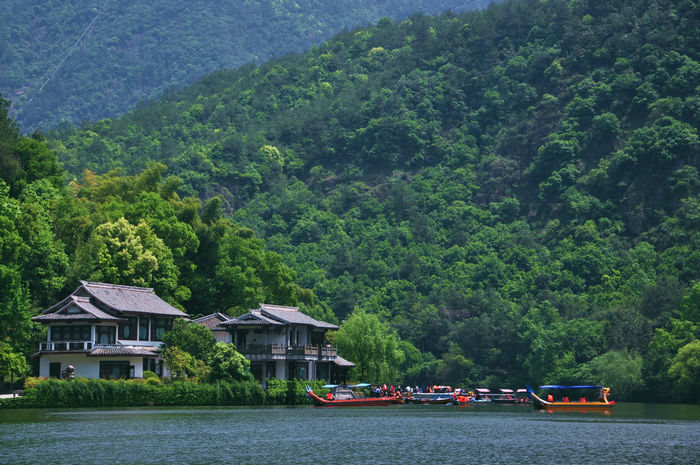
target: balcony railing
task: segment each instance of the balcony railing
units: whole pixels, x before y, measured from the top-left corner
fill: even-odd
[[[322,346],[321,349],[321,356],[324,357],[336,357],[337,355],[337,348],[330,346]]]
[[[276,344],[263,345],[255,344],[249,344],[240,351],[249,358],[255,358],[259,359],[266,358],[284,358],[288,357],[293,358],[309,358],[313,359],[324,358],[334,358],[337,354],[337,350],[335,347],[327,346],[306,345],[300,346],[287,346]]]
[[[84,352],[92,350],[93,346],[93,341],[48,341],[46,342],[41,342],[39,349],[42,352]]]

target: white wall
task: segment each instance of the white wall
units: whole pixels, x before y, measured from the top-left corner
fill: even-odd
[[[68,365],[73,365],[75,376],[79,376],[87,378],[99,378],[99,358],[90,358],[83,354],[49,354],[40,356],[40,364],[39,376],[44,377],[49,377],[49,363],[61,362],[61,371],[65,370]]]
[[[99,378],[99,371],[100,361],[108,360],[121,361],[128,360],[130,365],[134,366],[134,378],[143,378],[143,364],[142,357],[112,357],[108,358],[88,357],[84,354],[48,354],[40,356],[39,371],[39,376],[44,377],[49,377],[49,363],[60,362],[62,372],[69,364],[75,368],[74,373],[76,377],[93,378]]]
[[[232,334],[225,330],[212,330],[212,331],[216,338],[217,342],[231,343],[232,341]]]

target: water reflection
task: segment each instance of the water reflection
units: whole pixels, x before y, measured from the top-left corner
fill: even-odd
[[[526,406],[475,406],[471,408],[444,406],[396,406],[381,408],[232,408],[25,410],[0,410],[0,450],[3,463],[128,463],[369,463],[373,464],[418,463],[624,463],[696,463],[700,453],[700,407],[651,404],[619,404],[610,412],[588,412],[536,411]]]

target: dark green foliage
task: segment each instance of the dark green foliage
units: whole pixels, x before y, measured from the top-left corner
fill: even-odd
[[[177,270],[158,282],[168,297],[194,315],[219,310],[236,315],[262,301],[294,305],[348,325],[351,315],[368,315],[390,340],[390,363],[378,364],[365,374],[403,377],[412,383],[444,381],[519,385],[542,382],[611,382],[609,366],[619,366],[621,396],[661,399],[657,389],[677,383],[680,400],[695,352],[678,352],[698,338],[700,263],[700,144],[698,140],[698,32],[694,2],[585,2],[522,0],[493,5],[483,12],[435,17],[415,15],[405,21],[346,32],[303,55],[287,56],[261,65],[214,73],[183,91],[146,104],[126,116],[53,132],[48,142],[78,181],[60,209],[48,223],[73,259],[69,281],[73,283],[99,246],[100,225],[126,219],[134,227],[143,221],[171,252]],[[14,264],[5,271],[19,310],[34,308],[37,293],[26,267]],[[22,244],[28,232],[15,220],[4,222],[8,240]],[[339,347],[353,348],[352,324],[340,331]],[[17,199],[8,194],[7,218],[17,218]],[[38,185],[31,199],[45,199]],[[33,200],[25,206],[51,204]],[[48,290],[61,284],[47,280]],[[15,257],[10,246],[1,251]]]
[[[165,333],[162,337],[164,348],[173,347],[178,347],[191,355],[197,359],[205,361],[210,357],[216,343],[216,338],[211,330],[201,324],[189,322],[179,317],[174,323],[172,330]]]
[[[287,54],[304,52],[338,32],[375,22],[385,16],[400,20],[417,11],[437,13],[450,9],[462,11],[487,6],[488,0],[354,0],[275,2],[256,0],[222,3],[209,0],[193,0],[184,8],[163,0],[116,3],[92,0],[78,4],[28,0],[10,0],[0,5],[0,92],[17,97],[15,110],[22,127],[47,129],[65,121],[79,122],[122,114],[143,100],[160,96],[167,88],[188,86],[193,80],[218,69],[226,69]],[[190,108],[189,114],[194,121],[202,116],[201,105]],[[91,25],[88,35],[81,36],[87,25]],[[72,48],[80,37],[79,47]],[[60,62],[62,68],[53,74]]]
[[[327,383],[323,380],[312,381],[304,380],[296,380],[266,379],[266,393],[267,403],[271,405],[308,405],[313,403],[306,393],[305,387],[309,385],[316,394],[323,397],[327,394],[328,389],[321,387]]]
[[[57,408],[78,407],[195,406],[199,405],[216,406],[293,405],[308,405],[312,403],[310,398],[306,395],[305,386],[310,385],[314,391],[324,396],[327,391],[322,386],[326,381],[278,380],[267,380],[267,389],[263,389],[257,381],[219,381],[211,383],[200,383],[185,381],[162,383],[156,378],[140,380],[111,380],[78,378],[73,380],[33,379],[25,389],[25,396],[17,399],[1,399],[0,408],[22,408],[45,407]]]
[[[24,406],[39,407],[106,407],[129,406],[177,406],[200,405],[264,405],[266,396],[265,392],[258,383],[251,381],[229,382],[218,382],[211,384],[188,382],[174,382],[170,384],[162,384],[153,380],[123,380],[79,379],[69,381],[52,379],[37,382],[30,388],[25,389],[25,397]]]

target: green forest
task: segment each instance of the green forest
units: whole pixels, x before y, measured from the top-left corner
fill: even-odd
[[[300,53],[323,42],[338,32],[375,22],[386,15],[395,20],[404,19],[413,12],[440,13],[447,10],[462,11],[487,6],[489,0],[256,0],[234,1],[191,0],[184,4],[167,0],[129,1],[92,0],[77,2],[62,2],[47,0],[5,0],[0,8],[0,92],[12,101],[11,113],[25,130],[50,129],[65,121],[76,123],[123,114],[145,99],[157,98],[168,88],[181,88],[212,71],[237,67],[249,63],[258,63],[289,53]]]
[[[146,285],[193,316],[219,311],[236,315],[258,302],[298,306],[316,318],[341,324],[335,338],[340,354],[356,363],[363,380],[496,387],[543,383],[601,383],[611,387],[614,399],[699,402],[700,382],[700,123],[700,19],[696,1],[614,1],[522,0],[490,5],[485,11],[435,16],[417,14],[397,23],[383,18],[375,26],[344,32],[308,52],[211,74],[185,89],[142,104],[125,116],[23,137],[5,111],[0,137],[1,296],[0,337],[20,353],[30,354],[41,336],[29,318],[86,279]]]

